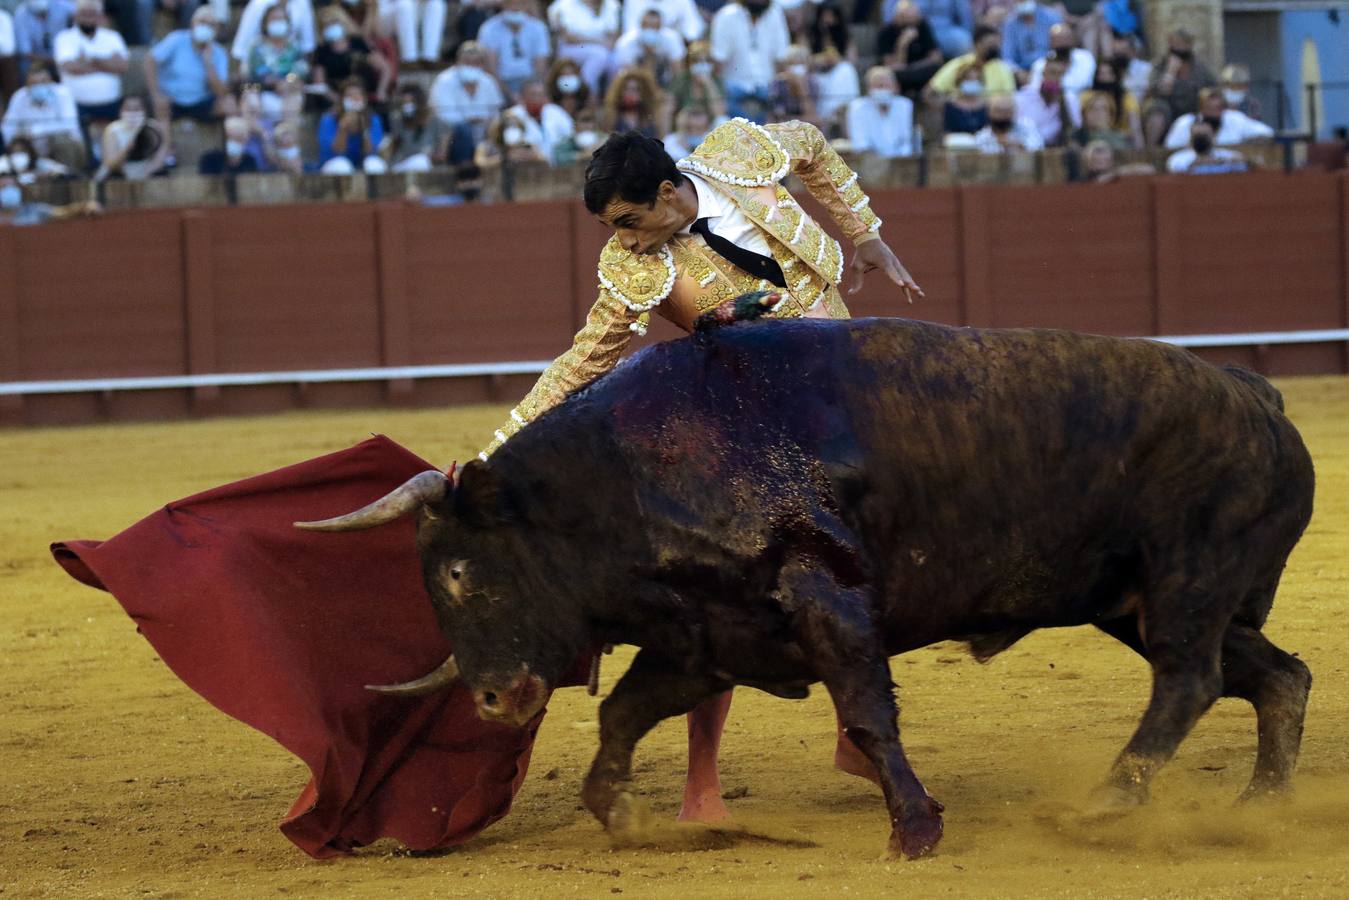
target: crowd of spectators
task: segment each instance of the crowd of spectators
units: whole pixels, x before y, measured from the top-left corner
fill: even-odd
[[[0,7],[0,56],[15,59],[20,83],[5,99],[0,184],[73,174],[141,180],[181,168],[208,174],[267,172],[415,172],[448,165],[467,173],[515,162],[566,164],[588,153],[609,130],[636,129],[663,140],[676,158],[692,150],[707,131],[732,115],[765,122],[797,117],[816,123],[839,148],[891,158],[921,153],[925,144],[989,155],[1054,147],[1074,148],[1083,179],[1108,180],[1120,151],[1166,147],[1172,172],[1230,171],[1246,165],[1236,145],[1273,136],[1252,99],[1247,68],[1230,64],[1216,77],[1197,55],[1192,35],[1177,30],[1147,53],[1135,4],[1127,0],[574,0],[375,0],[249,0],[240,8],[215,0],[20,0],[12,13]],[[217,128],[221,147],[191,159],[178,156],[175,134]]]

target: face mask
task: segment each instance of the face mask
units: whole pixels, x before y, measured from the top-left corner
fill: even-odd
[[[744,5],[749,12],[756,18],[768,9],[769,2],[746,2]]]
[[[122,114],[121,119],[134,129],[138,129],[144,125],[146,116],[144,112],[128,112]]]
[[[22,201],[22,190],[18,185],[12,184],[7,184],[0,188],[0,207],[7,209],[14,209],[21,205]]]
[[[795,76],[800,77],[806,75],[808,71],[808,67],[804,64],[792,64],[787,66],[787,72]]]
[[[462,64],[459,66],[460,74],[460,81],[466,84],[476,84],[480,78],[481,72],[477,67],[470,64]]]
[[[49,8],[48,0],[30,0],[29,4],[29,9],[34,13],[40,15],[45,15]]]
[[[1049,80],[1042,81],[1041,90],[1042,97],[1048,101],[1052,101],[1058,98],[1060,94],[1060,86],[1057,81]]]
[[[1036,10],[1037,5],[1035,0],[1022,0],[1022,2],[1018,2],[1015,7],[1016,15],[1024,17],[1033,16]]]
[[[1193,50],[1185,50],[1171,49],[1171,54],[1183,62],[1188,62],[1193,56]]]
[[[982,81],[975,79],[968,79],[961,82],[959,88],[960,93],[964,96],[975,97],[982,95],[984,88]]]
[[[40,83],[29,88],[29,94],[33,101],[38,105],[45,105],[53,99],[54,90],[51,84],[47,83]]]
[[[412,118],[416,115],[417,107],[414,102],[409,102],[402,104],[401,111],[404,118]]]
[[[713,71],[713,64],[708,61],[693,62],[689,67],[690,73],[696,76],[703,77],[711,75]]]
[[[85,24],[81,23],[77,25],[79,29],[86,37],[91,37],[96,33],[98,26],[95,24]]]
[[[641,94],[638,92],[629,92],[625,91],[620,98],[620,105],[623,109],[632,110],[639,108],[641,104]]]
[[[1132,61],[1131,57],[1123,54],[1118,54],[1113,57],[1112,62],[1117,71],[1123,75],[1128,69]]]
[[[987,61],[1000,59],[1001,55],[1000,48],[996,46],[989,48],[985,53],[983,58]]]
[[[276,38],[282,38],[288,36],[290,32],[290,25],[288,21],[276,19],[267,23],[266,31],[269,36]]]
[[[568,73],[559,76],[556,82],[556,86],[559,92],[565,94],[574,94],[578,92],[581,86],[581,80],[579,76],[575,74]]]
[[[877,101],[885,101],[893,98],[895,91],[889,87],[877,86],[868,88],[868,96]]]
[[[1245,100],[1248,92],[1229,89],[1223,89],[1223,95],[1229,105],[1235,107],[1240,106]]]
[[[338,23],[333,23],[326,26],[323,31],[324,40],[330,43],[334,43],[344,38],[346,33],[344,27]]]
[[[291,160],[298,159],[300,155],[300,147],[296,145],[285,147],[279,147],[276,151],[279,157],[286,160]]]
[[[502,133],[503,142],[508,146],[515,146],[521,144],[524,139],[524,130],[518,126],[512,125],[506,127]]]
[[[1201,119],[1211,127],[1216,135],[1220,131],[1222,123],[1221,117],[1210,117],[1206,116]]]
[[[642,28],[640,35],[640,41],[649,47],[654,47],[659,45],[662,41],[662,36],[659,29]]]
[[[996,132],[1003,133],[1011,130],[1013,123],[1011,119],[989,119],[989,126]]]
[[[583,149],[588,149],[596,145],[599,141],[599,135],[597,132],[588,130],[579,132],[575,135],[575,142],[578,148]]]
[[[27,170],[31,161],[29,154],[25,152],[17,152],[9,154],[10,167],[13,172],[22,172]]]
[[[239,157],[244,153],[245,145],[242,141],[228,140],[224,143],[227,156],[232,157]]]
[[[1212,149],[1213,143],[1213,138],[1205,134],[1202,134],[1193,136],[1192,143],[1193,148],[1197,154],[1202,155],[1206,154]]]
[[[202,23],[192,26],[192,38],[195,43],[200,44],[205,44],[211,42],[215,36],[215,30],[213,26],[205,23]]]
[[[343,98],[343,106],[344,110],[350,113],[358,112],[362,111],[365,107],[364,101],[352,98]]]
[[[541,102],[525,102],[523,105],[527,113],[533,118],[538,119],[542,111],[544,104]]]
[[[520,25],[524,24],[527,17],[524,12],[512,10],[507,10],[500,13],[503,21],[509,24]]]

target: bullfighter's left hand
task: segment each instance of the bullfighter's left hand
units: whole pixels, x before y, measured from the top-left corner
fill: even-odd
[[[855,294],[862,286],[865,274],[876,269],[883,270],[888,277],[903,290],[908,302],[912,305],[915,293],[919,298],[925,297],[924,293],[894,253],[882,239],[864,242],[857,246],[850,268],[847,290],[848,295]]]

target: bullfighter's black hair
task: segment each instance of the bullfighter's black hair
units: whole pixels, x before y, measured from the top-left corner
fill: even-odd
[[[683,178],[661,141],[646,136],[635,130],[613,134],[595,151],[587,167],[583,195],[586,207],[591,214],[599,215],[615,197],[634,204],[651,205],[655,200],[661,183],[668,180],[676,186],[682,184]]]

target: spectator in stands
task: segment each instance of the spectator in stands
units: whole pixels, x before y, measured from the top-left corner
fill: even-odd
[[[383,119],[370,108],[369,100],[363,82],[354,77],[343,86],[340,107],[326,113],[320,119],[317,132],[320,170],[326,174],[349,174],[360,169],[370,174],[381,174],[388,169],[378,152],[384,138]]]
[[[265,93],[258,85],[245,85],[238,92],[233,106],[238,109],[238,114],[248,125],[248,150],[264,167],[270,156],[270,147],[273,140],[273,131],[284,121],[290,121],[292,125],[298,123],[300,110],[296,103],[280,111],[289,113],[288,119],[280,115],[269,114],[264,108],[264,99]]]
[[[426,68],[434,68],[439,61],[447,11],[447,0],[380,0],[377,7],[379,24],[384,32],[396,35],[400,58],[405,66],[413,66],[419,63]]]
[[[640,26],[643,14],[648,10],[653,9],[659,12],[664,26],[675,29],[687,44],[704,38],[707,28],[706,23],[693,0],[625,0],[623,11],[623,31],[628,32]]]
[[[1051,52],[1034,62],[1031,69],[1030,84],[1038,86],[1047,58],[1056,57],[1066,62],[1066,69],[1062,82],[1063,91],[1070,101],[1075,101],[1077,94],[1092,88],[1097,65],[1095,57],[1089,52],[1077,46],[1077,40],[1071,28],[1063,23],[1051,27],[1050,34]]]
[[[847,136],[853,152],[868,153],[887,158],[913,156],[918,150],[914,130],[912,101],[898,93],[898,82],[891,70],[883,66],[874,66],[866,72],[867,94],[850,102],[847,108]]]
[[[973,52],[953,59],[940,68],[930,81],[928,87],[929,96],[935,98],[959,92],[967,96],[971,93],[961,82],[972,78],[981,84],[983,93],[988,95],[1013,93],[1017,88],[1017,83],[1013,70],[1001,58],[1001,37],[996,30],[980,25],[975,31]]]
[[[261,35],[248,52],[246,73],[249,80],[262,86],[266,91],[278,96],[284,93],[283,83],[289,79],[304,79],[310,70],[306,56],[307,52],[298,39],[286,5],[277,3],[268,8],[263,19]],[[264,97],[264,108],[270,105]]]
[[[1152,175],[1156,172],[1151,164],[1142,162],[1119,164],[1116,157],[1116,151],[1107,141],[1091,141],[1083,150],[1078,160],[1070,157],[1069,174],[1069,181],[1076,183],[1109,183],[1123,176]]]
[[[971,0],[971,8],[976,24],[994,28],[1001,32],[1001,28],[1007,17],[1012,14],[1013,9],[1016,5],[1017,0]]]
[[[956,74],[957,84],[955,92],[945,96],[943,108],[943,133],[948,134],[975,134],[988,123],[988,111],[987,94],[984,83],[980,80],[978,66],[968,63],[964,70]],[[1009,96],[1000,93],[993,96]]]
[[[501,12],[488,19],[479,30],[477,41],[487,53],[488,67],[511,96],[517,94],[525,82],[543,77],[547,70],[551,49],[548,27],[543,21],[531,14],[534,0],[503,0]]]
[[[660,12],[653,8],[646,10],[639,22],[639,27],[623,34],[616,43],[613,56],[616,69],[640,66],[652,72],[661,86],[668,86],[682,67],[686,52],[684,41],[680,33],[671,28],[663,26]]]
[[[25,0],[15,8],[14,19],[16,49],[21,58],[21,65],[26,67],[36,60],[51,62],[54,56],[55,39],[58,34],[71,26],[75,7],[72,0]],[[20,74],[26,77],[26,70]]]
[[[193,13],[190,28],[175,30],[167,35],[146,54],[144,65],[147,85],[153,102],[154,118],[164,123],[176,118],[190,118],[204,123],[218,119],[220,102],[229,94],[229,60],[227,50],[216,40],[218,24],[215,13],[210,6],[201,6]]]
[[[36,59],[29,67],[26,85],[14,93],[0,123],[6,144],[22,138],[31,139],[42,155],[52,157],[70,168],[79,169],[84,166],[85,150],[80,131],[76,103],[66,85],[54,82],[50,64]]]
[[[605,128],[610,131],[621,131],[635,130],[653,138],[660,139],[663,135],[661,124],[664,118],[666,100],[654,77],[647,70],[640,68],[631,68],[622,71],[614,78],[605,94],[602,119]]]
[[[667,151],[673,160],[680,160],[691,154],[702,141],[711,126],[711,121],[705,109],[694,106],[681,109],[675,118],[675,129],[665,137],[663,142]]]
[[[397,77],[399,55],[399,42],[395,39],[393,30],[386,30],[379,0],[340,0],[340,7],[355,27],[350,31],[354,35],[359,35],[370,47],[372,51],[380,54],[388,62],[392,76]],[[316,37],[321,36],[322,22],[319,22],[320,31],[316,33]],[[338,3],[332,3],[332,8],[338,8]],[[428,63],[433,68],[439,67]],[[415,67],[410,63],[408,68]]]
[[[102,163],[94,177],[96,181],[112,178],[122,178],[133,181],[142,180],[163,173],[169,145],[164,124],[148,117],[149,103],[139,95],[129,95],[121,101],[119,117],[107,125],[101,135]]]
[[[284,19],[288,26],[285,34],[280,36],[288,39],[296,45],[302,54],[310,54],[317,46],[314,13],[310,0],[249,0],[241,14],[231,49],[231,55],[241,63],[248,63],[253,47],[266,38],[267,22],[275,18],[272,13],[274,7],[279,6],[285,12]]]
[[[1019,90],[1015,96],[1019,117],[1028,119],[1034,123],[1046,147],[1062,146],[1066,143],[1074,128],[1080,124],[1080,110],[1076,103],[1069,103],[1062,86],[1062,80],[1067,67],[1063,60],[1051,57],[1045,65],[1039,85],[1029,84]]]
[[[1250,72],[1246,64],[1227,64],[1220,73],[1220,82],[1227,109],[1241,113],[1254,120],[1261,120],[1261,104],[1250,92]]]
[[[456,54],[457,47],[467,42],[476,40],[481,27],[497,10],[499,0],[460,0],[459,11],[454,24]],[[375,0],[365,0],[365,2],[375,2]]]
[[[1050,32],[1053,26],[1061,22],[1061,16],[1050,8],[1033,0],[1021,0],[1013,7],[1013,14],[1008,16],[1003,23],[1002,46],[1008,62],[1017,73],[1019,82],[1026,80],[1035,61],[1047,55],[1050,50]]]
[[[724,91],[716,70],[716,65],[710,54],[710,45],[703,40],[689,45],[685,69],[674,79],[669,88],[674,108],[678,110],[693,107],[699,108],[706,112],[714,126],[726,118],[727,109]]]
[[[770,121],[802,120],[822,127],[816,113],[816,89],[811,79],[809,49],[803,44],[795,44],[778,60],[776,75],[769,89]]]
[[[618,0],[553,0],[547,14],[550,27],[557,41],[557,55],[574,60],[581,67],[581,74],[592,94],[599,96],[602,78],[613,66],[613,48],[621,27],[621,5]]]
[[[337,6],[327,6],[319,12],[319,20],[321,40],[312,57],[313,64],[309,74],[311,95],[317,99],[319,109],[326,110],[338,102],[343,85],[352,78],[358,78],[376,103],[383,103],[389,96],[395,67],[384,55],[369,44],[359,32],[353,20]]]
[[[591,107],[591,94],[580,74],[580,68],[572,59],[558,58],[553,63],[547,75],[548,92],[550,101],[565,110],[574,120],[581,111]]]
[[[989,101],[986,125],[977,132],[974,139],[976,148],[982,153],[991,154],[1022,152],[1033,152],[1043,149],[1044,143],[1040,133],[1033,121],[1019,114],[1016,99],[1008,95],[999,95]]]
[[[433,165],[443,165],[449,160],[453,132],[431,114],[421,87],[415,83],[407,83],[399,87],[396,106],[392,116],[389,133],[379,151],[394,173],[430,171]],[[464,154],[465,158],[471,155],[471,144]]]
[[[485,138],[488,126],[498,115],[505,103],[501,89],[492,75],[485,69],[486,59],[485,52],[474,42],[467,42],[459,46],[456,64],[441,72],[432,83],[430,90],[430,103],[433,114],[443,123],[452,128],[463,125],[468,128],[471,145],[477,145]]]
[[[949,59],[969,53],[973,45],[973,33],[976,23],[970,0],[916,0],[926,20],[930,24],[943,54]],[[885,18],[889,18],[889,10],[885,10]],[[895,6],[892,0],[890,6]]]
[[[841,9],[836,0],[825,0],[816,7],[815,17],[808,30],[808,48],[811,54],[816,56],[831,50],[840,58],[855,64],[856,54],[850,40],[850,32]]]
[[[1187,114],[1177,118],[1168,132],[1164,144],[1167,149],[1179,149],[1191,143],[1190,137],[1193,124],[1200,119],[1209,125],[1214,137],[1214,143],[1220,147],[1232,146],[1249,141],[1273,138],[1273,129],[1240,112],[1227,108],[1224,92],[1217,88],[1207,88],[1200,92],[1199,115]]]
[[[3,156],[0,156],[0,173],[13,175],[21,185],[71,174],[71,169],[63,164],[41,154],[33,141],[25,137],[19,137],[7,143]]]
[[[1191,124],[1189,146],[1178,150],[1169,156],[1166,163],[1168,172],[1179,174],[1223,174],[1247,171],[1250,167],[1240,152],[1226,148],[1215,146],[1213,126],[1206,120],[1200,119]]]
[[[924,17],[921,8],[912,0],[902,0],[896,6],[890,23],[882,28],[877,36],[877,54],[885,65],[894,71],[900,88],[906,95],[917,96],[942,66],[943,56],[931,27]]]
[[[486,138],[476,147],[473,162],[479,169],[487,171],[509,165],[547,164],[548,160],[528,139],[528,134],[523,122],[510,113],[503,113],[490,125]]]
[[[1114,119],[1111,126],[1113,130],[1127,136],[1129,146],[1140,150],[1143,146],[1140,105],[1136,98],[1121,82],[1116,62],[1112,60],[1101,60],[1097,66],[1092,88],[1093,92],[1108,95],[1111,99],[1114,112]],[[1083,103],[1087,102],[1084,96]]]
[[[305,169],[297,126],[292,122],[281,122],[275,126],[268,150],[266,164],[267,170],[294,175],[302,174]]]
[[[1082,124],[1072,132],[1071,139],[1074,144],[1083,147],[1095,142],[1104,142],[1116,150],[1126,150],[1134,146],[1130,131],[1117,127],[1119,121],[1114,97],[1107,93],[1096,91],[1088,91],[1080,96],[1081,118]]]
[[[1110,42],[1110,54],[1109,59],[1125,89],[1141,107],[1147,94],[1151,81],[1152,66],[1150,62],[1137,58],[1138,43],[1136,38],[1131,35],[1113,36]]]
[[[525,127],[527,140],[552,164],[558,164],[558,149],[572,138],[574,131],[574,123],[570,115],[558,105],[548,102],[544,83],[540,80],[534,80],[525,83],[520,92],[520,102],[506,111],[515,118]]]
[[[768,89],[774,77],[776,60],[785,53],[791,42],[785,14],[776,0],[733,0],[718,10],[711,23],[711,58],[718,64],[725,88],[729,114],[763,123],[768,105]]]
[[[818,118],[820,127],[826,130],[827,136],[834,137],[836,132],[840,134],[846,129],[847,108],[850,103],[861,95],[861,85],[856,67],[848,58],[841,57],[832,46],[815,56],[812,61],[815,104],[815,113]]]
[[[198,168],[200,175],[232,175],[256,173],[260,168],[256,157],[247,151],[249,135],[249,125],[241,116],[226,117],[223,124],[224,140],[224,148],[210,150],[203,154],[199,161]]]
[[[73,18],[74,26],[59,33],[54,40],[54,58],[62,76],[61,80],[75,100],[82,124],[109,121],[118,118],[122,97],[122,77],[127,71],[129,54],[124,40],[117,32],[102,26],[103,9],[101,0],[79,0]]]
[[[85,216],[92,216],[101,213],[101,206],[95,201],[78,202],[59,207],[33,201],[27,201],[22,188],[14,176],[0,176],[0,224],[15,226],[27,226]]]
[[[108,0],[106,6],[117,22],[117,30],[128,44],[134,46],[149,46],[153,41],[153,20],[155,12],[155,0]]]
[[[1145,137],[1149,146],[1154,146],[1161,142],[1166,127],[1178,117],[1198,112],[1199,92],[1205,88],[1215,86],[1215,80],[1206,65],[1194,55],[1194,35],[1183,29],[1179,29],[1168,35],[1168,52],[1154,65],[1149,91],[1150,100],[1145,109]]]

